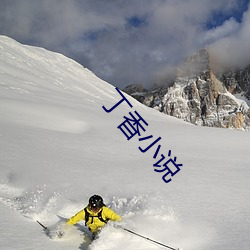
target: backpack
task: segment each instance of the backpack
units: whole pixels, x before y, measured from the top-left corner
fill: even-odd
[[[106,223],[110,220],[109,219],[105,220],[103,219],[102,214],[102,210],[96,215],[98,216],[94,216],[90,215],[91,214],[87,211],[87,207],[84,208],[85,214],[85,226],[87,226],[87,223],[91,217],[92,220],[90,224],[94,223],[93,222],[93,218],[96,217],[101,221],[105,223]]]

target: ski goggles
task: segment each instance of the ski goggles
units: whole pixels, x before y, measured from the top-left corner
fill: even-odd
[[[89,207],[91,211],[96,212],[100,210],[102,208],[95,206],[91,205],[93,206],[90,205]]]

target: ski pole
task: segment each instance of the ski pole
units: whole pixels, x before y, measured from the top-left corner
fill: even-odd
[[[179,248],[174,248],[166,245],[157,241],[156,241],[144,236],[130,230],[125,228],[121,228],[124,230],[130,233],[145,239],[152,242],[162,246],[168,248],[172,250],[179,250]]]
[[[42,224],[42,223],[37,220],[37,223],[43,227],[45,231],[49,229],[48,228]]]

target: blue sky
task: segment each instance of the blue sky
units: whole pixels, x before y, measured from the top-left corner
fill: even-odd
[[[242,22],[243,14],[247,11],[249,3],[249,0],[240,0],[239,2],[238,0],[237,6],[227,13],[226,11],[224,14],[223,9],[221,11],[220,9],[213,12],[212,11],[211,18],[207,20],[206,28],[209,29],[216,28],[217,26],[221,26],[226,21],[224,20],[228,20],[233,17],[238,23],[240,23]]]
[[[224,64],[245,64],[250,63],[249,53],[250,49],[250,19],[249,0],[153,0],[66,0],[46,0],[42,1],[24,0],[0,0],[0,34],[9,36],[20,42],[43,47],[66,55],[76,60],[103,79],[121,88],[132,83],[141,83],[148,87],[157,82],[166,81],[172,71],[183,59],[202,48],[210,48],[212,54],[216,56],[216,60]]]

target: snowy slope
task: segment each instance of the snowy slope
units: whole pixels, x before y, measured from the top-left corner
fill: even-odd
[[[102,106],[110,108],[122,99],[114,87],[98,78],[91,72],[75,62],[61,55],[39,48],[22,45],[7,37],[0,36],[0,198],[1,224],[0,249],[81,249],[102,250],[106,249],[137,250],[161,249],[163,248],[119,229],[108,226],[103,230],[98,240],[91,244],[83,234],[81,227],[73,227],[62,240],[48,238],[36,222],[37,219],[52,227],[59,219],[57,215],[68,218],[85,206],[90,195],[96,193],[102,195],[107,205],[123,216],[123,226],[148,237],[173,247],[180,247],[186,250],[235,249],[248,250],[250,246],[249,234],[250,188],[249,148],[250,136],[248,132],[197,127],[159,113],[142,105],[126,95],[133,108],[124,102],[110,113],[103,111]],[[117,127],[124,121],[123,116],[128,116],[137,111],[148,124],[140,137],[136,135],[129,141]],[[172,158],[177,157],[176,163],[184,164],[169,184],[162,180],[163,173],[154,172],[153,164],[157,162],[163,153],[167,158],[170,149]],[[145,148],[159,137],[163,138],[144,154],[137,147]],[[158,145],[162,145],[155,160],[153,157]],[[139,138],[153,135],[151,139],[139,141]]]

